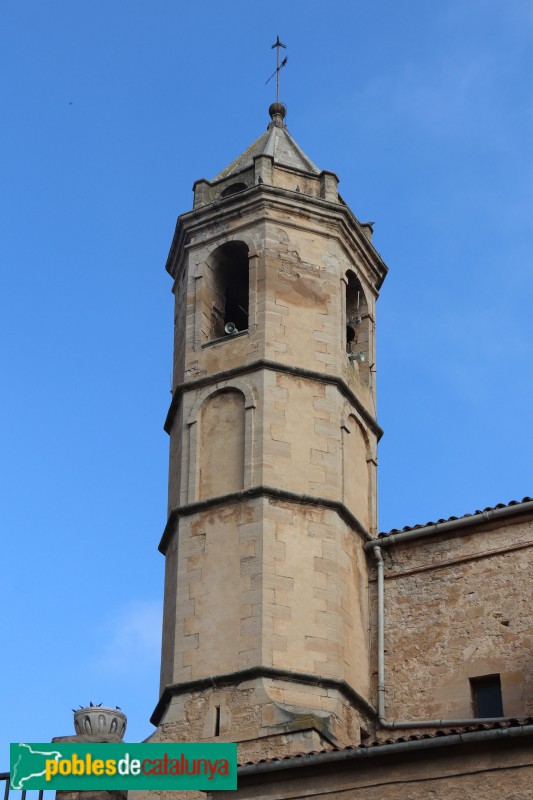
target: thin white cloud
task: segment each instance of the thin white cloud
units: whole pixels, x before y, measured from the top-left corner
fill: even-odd
[[[159,664],[161,643],[161,632],[162,610],[160,601],[134,601],[116,610],[103,625],[104,645],[95,661],[95,667],[102,671],[119,673],[125,670],[132,670],[144,671]]]

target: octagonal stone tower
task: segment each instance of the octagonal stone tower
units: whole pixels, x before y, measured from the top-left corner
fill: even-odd
[[[158,726],[152,740],[191,741],[238,741],[243,760],[356,743],[373,722],[369,645],[368,577],[363,544],[376,533],[376,445],[381,432],[375,417],[375,302],[387,269],[371,242],[372,226],[358,221],[339,195],[334,173],[319,170],[291,138],[285,124],[285,106],[274,102],[267,131],[214,179],[195,182],[193,210],[179,217],[166,268],[174,279],[175,319],[173,396],[165,427],[170,436],[169,517],[160,545],[166,567],[160,700],[151,720]]]

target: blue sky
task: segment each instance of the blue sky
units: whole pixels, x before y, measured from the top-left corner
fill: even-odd
[[[2,621],[0,771],[8,767],[8,741],[44,741],[73,732],[71,708],[90,701],[121,706],[129,716],[128,740],[139,741],[152,730],[148,720],[157,700],[163,561],[156,547],[165,524],[168,444],[162,426],[169,402],[173,310],[170,279],[163,269],[177,215],[191,208],[193,181],[215,175],[265,129],[275,86],[264,82],[276,66],[270,46],[278,33],[289,49],[281,87],[290,133],[318,167],[338,173],[341,193],[361,221],[375,220],[374,244],[391,269],[378,304],[378,410],[385,433],[380,446],[380,526],[381,530],[464,513],[531,494],[532,439],[531,306],[533,251],[533,119],[531,103],[533,12],[530,0],[415,0],[251,2],[144,0],[4,0],[0,30],[1,105],[4,119],[1,150],[2,373],[1,414]]]

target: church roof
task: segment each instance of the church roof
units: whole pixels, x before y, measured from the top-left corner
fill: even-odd
[[[520,500],[512,500],[508,503],[500,503],[492,507],[487,507],[482,510],[478,509],[472,513],[466,513],[460,517],[452,516],[446,518],[442,518],[436,521],[430,521],[423,524],[416,524],[412,526],[404,526],[402,529],[394,528],[386,532],[382,532],[377,535],[381,538],[405,532],[408,532],[431,526],[438,526],[446,522],[458,521],[472,517],[479,517],[483,518],[488,512],[492,512],[496,509],[503,509],[524,504],[531,504],[533,501],[532,497],[527,496]]]
[[[258,156],[263,155],[272,157],[275,163],[282,166],[315,174],[319,174],[320,170],[305,154],[290,135],[284,121],[286,109],[282,103],[273,103],[269,109],[271,119],[266,132],[255,141],[239,156],[213,178],[211,182],[215,182],[229,177],[253,165],[253,159]]]
[[[338,756],[342,754],[349,755],[370,755],[373,751],[387,749],[387,747],[410,742],[427,742],[427,740],[440,740],[443,746],[451,743],[445,740],[449,737],[461,738],[462,743],[468,743],[468,734],[480,733],[484,731],[513,730],[533,726],[533,717],[518,717],[489,723],[478,723],[468,726],[448,727],[422,733],[402,735],[384,740],[376,740],[365,743],[343,747],[332,746],[318,751],[304,752],[277,757],[264,758],[256,761],[249,761],[237,764],[239,778],[269,764],[274,768],[277,764],[281,768],[304,766],[319,763],[327,764],[328,760],[339,760]]]

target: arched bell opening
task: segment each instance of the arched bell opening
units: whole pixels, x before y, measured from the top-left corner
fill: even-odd
[[[210,311],[207,340],[211,340],[231,335],[248,329],[249,301],[249,255],[248,246],[242,241],[232,241],[222,245],[213,252],[208,260],[204,272],[207,307]]]
[[[360,374],[367,383],[369,378],[369,367],[371,320],[364,290],[357,276],[352,270],[347,270],[346,275],[346,333],[345,344],[348,358],[352,364],[358,366]]]

